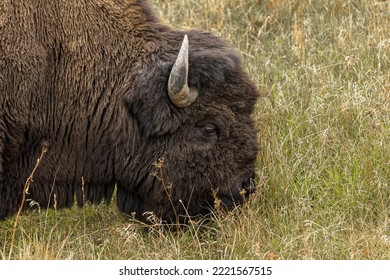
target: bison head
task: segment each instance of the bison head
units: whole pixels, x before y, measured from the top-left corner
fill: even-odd
[[[254,122],[251,117],[258,95],[256,88],[242,68],[239,56],[221,40],[211,35],[194,31],[189,33],[190,45],[186,35],[182,42],[183,35],[177,32],[175,39],[167,40],[162,49],[158,49],[140,62],[132,74],[132,79],[124,91],[126,109],[133,124],[139,132],[137,150],[132,156],[130,167],[118,181],[117,205],[125,213],[135,212],[139,219],[144,220],[143,213],[152,212],[166,222],[181,221],[189,217],[209,213],[217,197],[228,207],[242,203],[255,189],[252,181],[257,153],[256,130]],[[118,151],[122,156],[126,157],[125,153]]]

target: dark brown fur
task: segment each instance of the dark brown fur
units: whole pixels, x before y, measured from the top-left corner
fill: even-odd
[[[161,24],[143,1],[117,0],[1,0],[0,10],[0,219],[15,214],[21,202],[22,189],[40,154],[43,143],[49,143],[48,151],[35,174],[28,198],[38,202],[41,207],[53,206],[54,200],[58,208],[73,206],[75,198],[80,206],[87,201],[94,203],[110,200],[116,184],[118,209],[126,213],[136,212],[138,219],[143,219],[143,213],[150,211],[166,221],[176,221],[176,216],[206,214],[213,203],[213,189],[227,205],[243,202],[239,192],[253,173],[257,151],[256,130],[251,116],[258,94],[254,85],[242,68],[239,56],[220,39],[209,33],[191,30],[183,31],[174,30]],[[191,106],[183,109],[176,108],[167,97],[167,83],[170,71],[178,53],[185,33],[189,36],[189,85],[198,89],[200,95]],[[202,133],[203,126],[210,123],[217,126],[217,134],[207,136]],[[157,168],[154,164],[163,158],[162,174],[153,175]]]

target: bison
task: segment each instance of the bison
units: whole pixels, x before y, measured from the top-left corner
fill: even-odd
[[[16,213],[23,204],[24,184],[35,167],[43,146],[48,150],[34,172],[27,196],[42,207],[65,208],[77,204],[109,202],[115,192],[118,209],[145,222],[145,213],[153,213],[166,223],[184,221],[190,217],[206,215],[210,212],[216,199],[229,207],[243,203],[256,188],[252,181],[258,148],[256,126],[252,114],[259,94],[255,84],[244,70],[238,52],[212,33],[195,30],[175,30],[161,23],[145,1],[135,0],[1,0],[0,9],[0,220],[9,217]]]

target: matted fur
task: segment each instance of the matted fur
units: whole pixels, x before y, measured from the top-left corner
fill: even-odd
[[[40,154],[43,143],[49,143],[48,151],[35,173],[28,198],[38,202],[42,208],[56,204],[57,208],[73,206],[75,199],[80,207],[87,201],[94,203],[109,202],[117,185],[117,208],[126,213],[134,213],[142,220],[144,212],[152,212],[165,221],[177,221],[177,216],[206,214],[214,203],[213,191],[227,204],[242,203],[240,191],[253,173],[257,151],[256,130],[251,115],[258,96],[255,86],[242,68],[239,55],[220,39],[209,33],[193,30],[174,30],[160,23],[144,1],[119,0],[1,0],[0,10],[0,219],[13,215],[20,205],[24,184]],[[197,89],[200,94],[193,104],[186,108],[176,108],[170,101],[167,94],[167,84],[170,71],[176,59],[185,33],[189,39],[189,86]],[[217,128],[215,133],[205,133],[205,127],[210,124]]]

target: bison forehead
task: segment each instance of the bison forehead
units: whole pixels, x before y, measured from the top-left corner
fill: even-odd
[[[146,136],[161,135],[175,132],[190,116],[194,117],[211,105],[217,108],[224,104],[237,114],[250,114],[253,110],[258,94],[255,86],[242,69],[239,56],[234,50],[224,46],[219,48],[213,47],[209,49],[198,46],[192,47],[191,42],[196,41],[189,36],[190,44],[189,64],[188,85],[199,90],[199,96],[193,104],[187,108],[176,108],[168,98],[167,87],[169,76],[177,54],[172,51],[167,53],[162,51],[154,53],[135,67],[130,81],[126,83],[122,90],[128,112],[138,123],[141,130]],[[219,114],[224,114],[222,109]]]
[[[242,67],[241,56],[236,50],[227,46],[224,42],[210,34],[206,33],[195,33],[193,37],[189,36],[190,44],[189,71],[189,82],[190,86],[195,86],[204,96],[203,101],[200,97],[200,102],[207,106],[211,103],[219,104],[223,103],[226,104],[235,111],[245,114],[251,114],[255,104],[259,95],[257,88],[252,80]],[[198,37],[206,37],[203,39]]]

